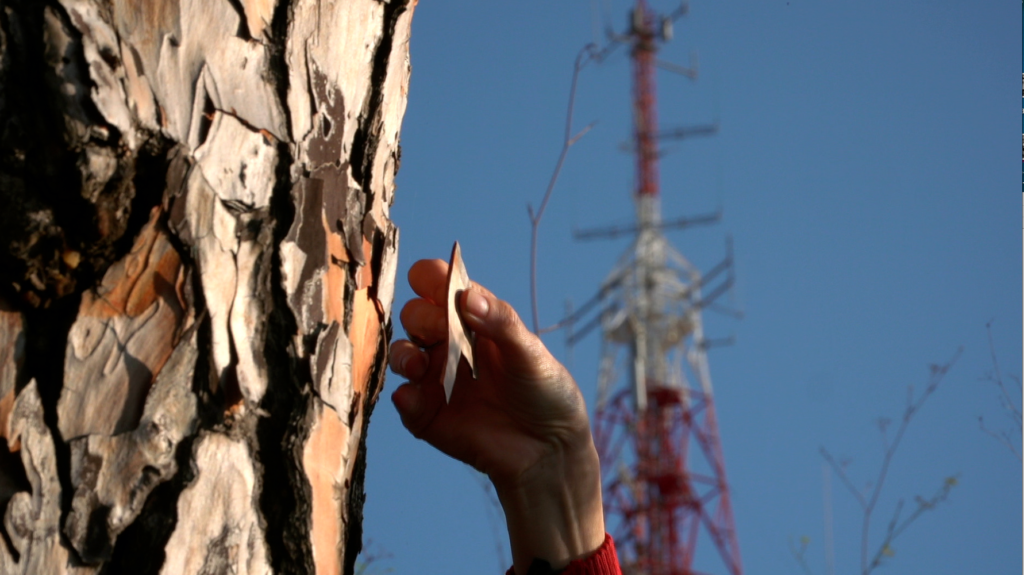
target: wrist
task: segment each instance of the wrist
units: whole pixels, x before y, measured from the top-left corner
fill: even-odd
[[[600,463],[588,429],[585,441],[573,448],[559,451],[539,462],[513,481],[505,484],[495,483],[497,493],[505,513],[516,573],[526,574],[534,558],[546,561],[556,570],[564,567],[572,560],[588,556],[597,550],[605,540],[605,530],[601,494]]]

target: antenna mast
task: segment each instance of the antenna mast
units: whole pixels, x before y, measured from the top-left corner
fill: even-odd
[[[569,346],[599,325],[603,335],[594,431],[605,479],[605,511],[618,546],[625,573],[652,575],[696,575],[695,558],[709,555],[722,566],[714,573],[743,574],[716,418],[706,350],[714,343],[704,336],[701,312],[730,288],[733,283],[731,245],[724,260],[704,275],[666,241],[664,230],[717,221],[721,215],[661,220],[658,161],[660,140],[715,133],[717,125],[659,131],[656,106],[655,68],[663,68],[695,79],[697,71],[657,60],[659,45],[671,39],[673,22],[688,12],[686,3],[668,15],[657,15],[644,0],[638,0],[630,15],[628,32],[612,38],[631,47],[633,79],[636,226],[606,228],[576,233],[579,240],[630,234],[636,237],[592,300],[567,317]],[[571,326],[595,306],[599,310],[593,320],[577,330]],[[716,548],[717,553],[698,553],[698,548]]]

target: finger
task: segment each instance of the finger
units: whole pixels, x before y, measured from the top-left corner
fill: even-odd
[[[394,373],[412,380],[419,380],[425,375],[429,364],[428,355],[408,340],[397,340],[391,346],[389,365]]]
[[[430,428],[444,403],[444,392],[442,387],[436,384],[426,383],[406,383],[397,388],[391,397],[403,424],[413,436],[423,440],[426,429]]]
[[[403,384],[392,395],[392,400],[401,418],[403,424],[413,436],[428,443],[449,456],[479,468],[479,463],[473,454],[484,450],[473,446],[482,438],[467,437],[464,433],[467,412],[459,408],[459,402],[465,407],[466,397],[460,398],[459,383],[453,392],[451,405],[446,402],[444,389],[438,382],[429,380],[420,383],[414,382]],[[465,381],[471,377],[468,365],[463,361],[459,368],[461,380]]]
[[[448,263],[442,260],[435,259],[433,260],[419,260],[412,265],[408,274],[409,284],[417,295],[430,300],[438,305],[446,305],[447,299],[447,285]]]
[[[424,299],[417,298],[406,303],[400,314],[400,320],[407,334],[414,340],[426,347],[448,339],[447,310]]]

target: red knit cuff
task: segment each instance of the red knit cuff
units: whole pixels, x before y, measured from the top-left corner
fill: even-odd
[[[621,572],[613,539],[610,535],[606,534],[604,542],[593,554],[585,558],[573,560],[563,570],[559,571],[559,575],[621,575]],[[514,568],[510,568],[505,575],[515,575]]]
[[[614,542],[611,536],[606,534],[605,540],[595,553],[589,557],[572,561],[559,575],[617,575],[621,573]]]

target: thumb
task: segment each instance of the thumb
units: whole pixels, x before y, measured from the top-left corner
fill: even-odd
[[[525,326],[512,306],[491,294],[473,286],[463,292],[461,309],[463,318],[468,326],[477,334],[494,341],[499,344],[516,345],[533,338],[533,334]]]
[[[492,341],[500,351],[506,366],[518,372],[532,372],[549,362],[550,355],[541,340],[527,328],[513,307],[485,290],[474,285],[462,295],[462,315],[467,325],[476,335]]]

